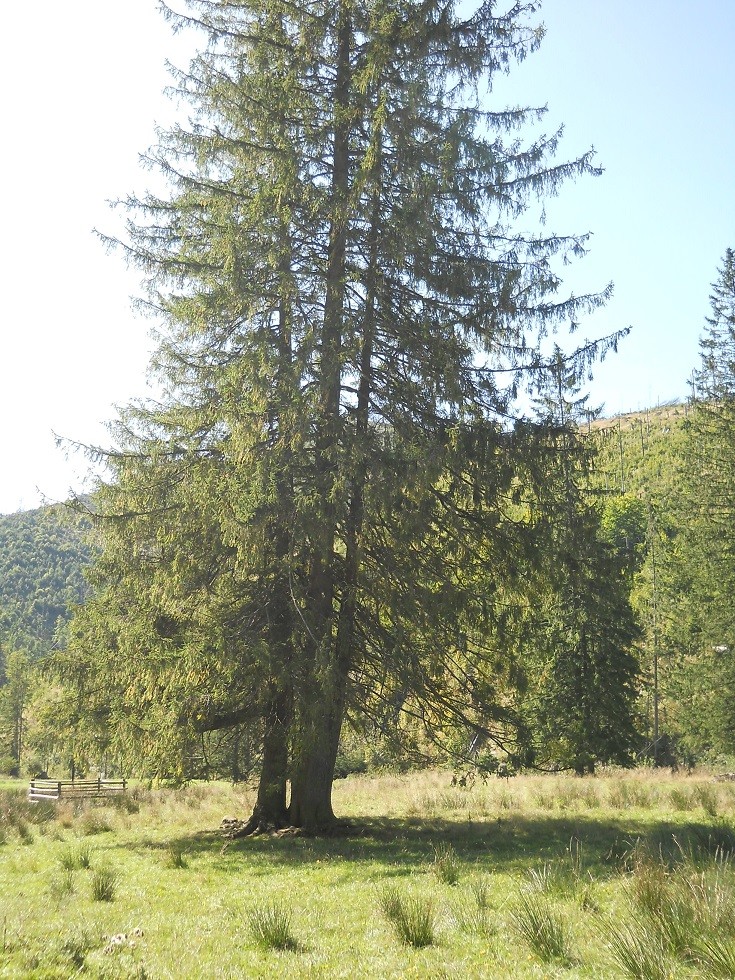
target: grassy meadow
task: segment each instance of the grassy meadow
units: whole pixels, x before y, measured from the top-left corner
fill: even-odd
[[[211,977],[440,978],[625,977],[638,978],[735,977],[735,785],[703,776],[610,772],[594,778],[530,775],[460,787],[444,771],[349,778],[335,784],[335,808],[348,824],[328,839],[286,833],[225,843],[218,828],[223,817],[247,815],[253,799],[250,789],[222,784],[197,784],[179,789],[132,789],[115,806],[27,803],[24,783],[0,788],[0,977],[201,978]]]

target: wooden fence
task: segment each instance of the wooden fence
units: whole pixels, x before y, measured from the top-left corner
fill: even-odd
[[[126,780],[109,780],[100,778],[94,779],[72,780],[59,780],[35,778],[31,780],[28,795],[29,800],[34,801],[46,800],[57,801],[61,799],[92,799],[118,795],[126,791]]]

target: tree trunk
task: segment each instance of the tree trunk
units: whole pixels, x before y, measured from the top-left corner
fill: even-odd
[[[320,355],[320,392],[315,449],[317,485],[321,499],[319,532],[315,534],[307,592],[309,621],[305,643],[304,672],[298,683],[299,733],[294,753],[289,817],[293,825],[314,833],[329,829],[335,819],[330,798],[345,703],[347,672],[341,661],[335,627],[335,568],[338,518],[334,494],[343,421],[340,415],[342,372],[342,343],[350,171],[349,147],[352,20],[348,0],[341,0],[339,12],[334,93],[334,128],[330,234],[325,287],[325,302]]]
[[[271,533],[275,571],[268,611],[268,637],[275,680],[271,683],[266,710],[262,764],[257,799],[251,818],[237,836],[281,828],[288,825],[286,789],[289,764],[289,746],[293,716],[293,649],[294,639],[293,606],[287,569],[291,547],[290,524],[293,512],[293,462],[289,433],[284,430],[284,419],[292,397],[292,344],[290,303],[282,297],[278,307],[279,321],[276,356],[277,364],[275,411],[269,423],[275,451],[280,456],[275,480],[278,502],[272,523]],[[284,228],[281,259],[279,265],[283,289],[290,273],[291,247],[288,231]]]
[[[253,812],[246,824],[234,836],[240,837],[288,826],[289,820],[286,802],[286,779],[288,764],[288,749],[291,708],[290,691],[274,690],[271,696],[263,739],[263,756],[257,797]]]
[[[291,824],[312,833],[327,831],[332,828],[336,820],[332,806],[331,794],[344,710],[346,677],[338,680],[340,690],[322,690],[321,709],[314,712],[307,726],[302,727],[301,742],[294,756],[294,769],[292,778],[289,817]]]

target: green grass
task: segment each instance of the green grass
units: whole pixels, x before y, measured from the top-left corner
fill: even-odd
[[[222,817],[247,815],[254,799],[252,789],[216,783],[179,789],[135,790],[126,805],[34,808],[25,801],[25,783],[2,792],[0,814],[0,977],[148,977],[200,976],[264,978],[283,973],[304,978],[508,978],[563,977],[567,980],[665,975],[670,980],[729,975],[735,948],[735,860],[730,855],[735,832],[735,798],[730,787],[699,777],[617,772],[595,778],[527,776],[452,787],[450,774],[434,771],[403,776],[351,777],[335,784],[335,809],[349,824],[330,837],[264,836],[224,844],[218,830]],[[99,872],[114,879],[111,897],[105,899],[95,884]]]
[[[120,876],[111,868],[105,865],[98,868],[92,872],[90,880],[91,896],[94,901],[103,902],[114,902],[116,895]]]

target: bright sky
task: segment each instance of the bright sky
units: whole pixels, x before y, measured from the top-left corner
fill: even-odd
[[[67,460],[55,446],[53,432],[83,442],[105,442],[104,422],[114,415],[114,405],[144,394],[150,323],[134,316],[128,303],[138,284],[117,255],[106,255],[91,229],[115,233],[118,220],[105,201],[147,186],[137,155],[152,143],[154,123],[171,120],[173,109],[161,94],[167,81],[164,60],[186,65],[186,49],[157,12],[156,0],[37,0],[31,20],[24,4],[9,4],[4,11],[0,66],[4,137],[0,168],[4,197],[0,268],[3,301],[0,364],[0,514],[36,506],[42,499],[57,500],[82,487],[87,467],[82,458]],[[567,186],[547,209],[549,232],[594,231],[589,257],[564,274],[575,293],[598,290],[611,280],[616,284],[612,302],[580,326],[580,336],[593,337],[630,324],[634,332],[595,373],[590,400],[612,414],[687,396],[687,379],[698,362],[698,339],[709,311],[709,291],[727,247],[735,246],[735,0],[546,0],[541,13],[548,32],[541,50],[495,87],[495,95],[503,103],[549,105],[547,130],[565,124],[560,158],[571,158],[594,145],[605,175]]]

